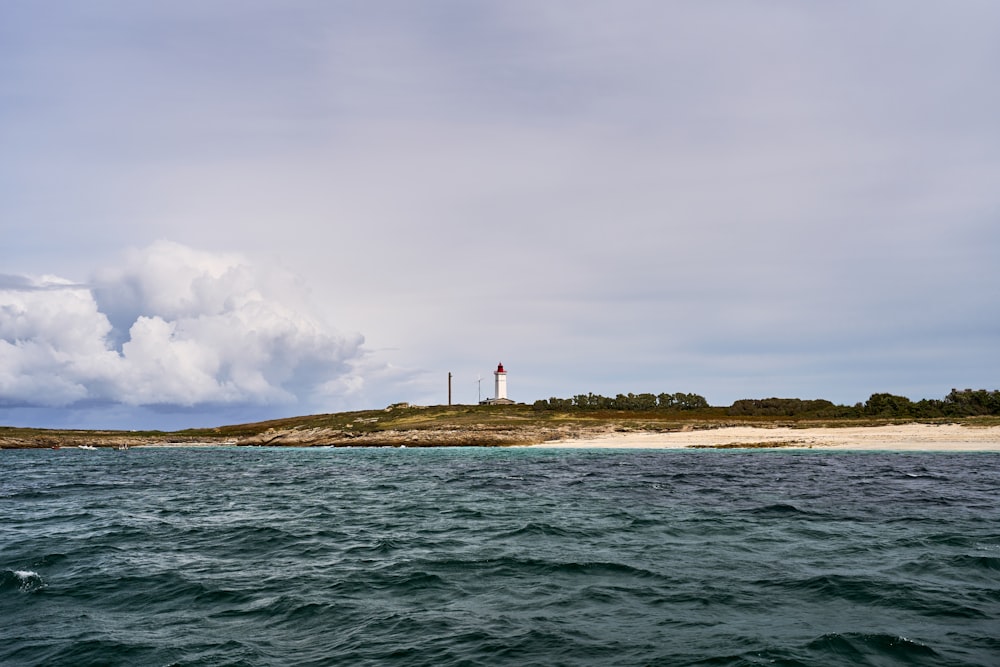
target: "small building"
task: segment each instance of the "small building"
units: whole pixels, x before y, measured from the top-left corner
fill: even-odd
[[[508,405],[516,403],[507,397],[507,374],[502,363],[499,363],[497,369],[494,373],[495,379],[495,394],[494,398],[481,401],[480,404],[489,405]]]

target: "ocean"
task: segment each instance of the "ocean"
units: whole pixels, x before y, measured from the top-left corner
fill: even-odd
[[[0,450],[0,665],[254,666],[259,665],[518,665],[999,665],[1000,652],[1000,455],[988,453],[892,453],[798,450],[566,450],[523,448],[352,449],[148,448],[125,451]]]

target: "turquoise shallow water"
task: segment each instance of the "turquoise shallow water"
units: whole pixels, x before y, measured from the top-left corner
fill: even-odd
[[[0,665],[1000,665],[1000,455],[776,451],[653,451],[501,449],[217,449],[0,451]]]

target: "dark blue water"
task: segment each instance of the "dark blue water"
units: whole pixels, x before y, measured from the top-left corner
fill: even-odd
[[[518,449],[134,449],[130,451],[0,451],[0,665],[1000,665],[1000,455],[762,451],[598,451]]]

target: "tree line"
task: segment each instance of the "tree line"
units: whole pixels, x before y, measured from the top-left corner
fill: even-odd
[[[653,393],[627,394],[619,394],[613,398],[591,393],[577,395],[571,398],[553,398],[536,400],[533,406],[536,410],[611,410],[643,411],[660,410],[676,411],[705,409],[710,407],[706,399],[698,394],[677,392],[672,394],[668,393],[652,394]]]
[[[792,398],[740,399],[727,408],[712,408],[704,397],[693,393],[660,393],[618,394],[614,398],[591,393],[577,395],[571,398],[553,398],[536,400],[532,407],[539,411],[613,410],[620,411],[683,411],[706,410],[724,411],[727,416],[767,416],[813,418],[936,418],[982,416],[1000,416],[1000,390],[953,389],[944,399],[924,399],[913,401],[906,397],[885,393],[875,393],[865,402],[851,406],[839,405],[824,399],[807,400]]]
[[[886,417],[944,417],[995,416],[1000,415],[1000,391],[974,390],[969,389],[961,390],[953,389],[943,400],[931,399],[924,399],[914,402],[905,397],[884,393],[873,394],[861,408],[865,416]]]

